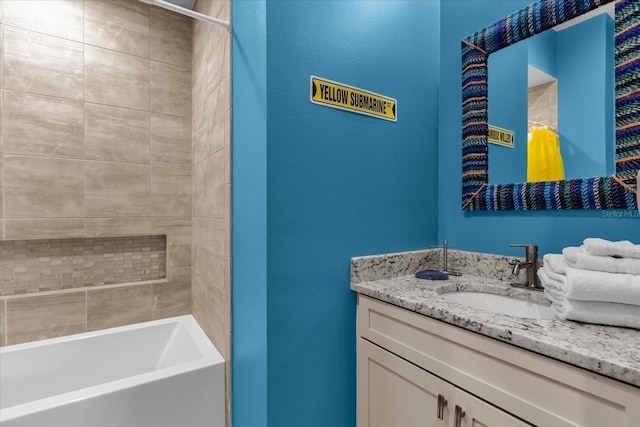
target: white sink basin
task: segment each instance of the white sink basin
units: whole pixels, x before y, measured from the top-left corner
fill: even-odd
[[[510,315],[523,318],[546,319],[555,319],[552,309],[547,305],[531,301],[498,294],[483,292],[475,292],[455,291],[453,292],[446,292],[439,295],[444,299],[466,305],[475,308],[496,313]]]

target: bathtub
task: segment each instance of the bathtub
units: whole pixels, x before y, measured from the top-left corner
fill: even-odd
[[[223,358],[208,339],[191,315],[160,320],[0,348],[0,427],[103,427],[189,426],[225,427],[225,370]]]

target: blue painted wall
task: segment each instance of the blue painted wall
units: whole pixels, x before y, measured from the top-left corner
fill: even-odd
[[[490,183],[495,184],[518,182],[525,182],[527,178],[527,118],[528,50],[526,44],[514,44],[489,56],[489,70],[488,74],[489,90],[488,119],[490,125],[499,127],[514,132],[514,147],[506,147],[490,143],[489,148],[490,167],[489,171]]]
[[[354,256],[424,248],[437,243],[437,202],[439,42],[439,2],[266,1],[266,66],[262,62],[262,38],[249,34],[251,21],[258,21],[258,34],[265,29],[249,3],[233,2],[234,34],[234,82],[233,341],[233,427],[257,426],[353,427],[355,423],[355,296],[349,289],[349,259]],[[315,75],[366,89],[398,99],[398,119],[395,123],[312,104],[309,100],[309,75]],[[250,375],[263,367],[253,391]],[[255,45],[259,55],[254,62],[248,45]],[[252,232],[257,234],[257,248],[252,248]],[[252,108],[240,108],[239,102],[254,104]],[[254,336],[247,328],[252,325],[258,328]],[[244,94],[258,96],[253,103]],[[257,338],[256,348],[246,341]],[[257,223],[243,231],[253,218]],[[258,414],[249,413],[256,403]],[[266,93],[261,84],[266,76]],[[253,371],[241,372],[245,365]]]
[[[460,208],[461,138],[460,39],[522,7],[530,1],[449,0],[445,1],[341,2],[243,0],[233,5],[233,427],[355,426],[355,297],[349,290],[349,258],[353,256],[425,248],[443,239],[464,250],[520,255],[520,251],[508,248],[508,243],[537,243],[542,252],[556,252],[589,236],[640,240],[638,218],[623,218],[631,213],[614,211],[463,213]],[[313,74],[398,98],[398,123],[393,123],[309,103],[309,76]]]
[[[234,426],[266,426],[267,412],[267,245],[267,187],[266,183],[267,163],[267,81],[265,72],[267,61],[266,24],[266,0],[245,0],[233,3],[233,37],[232,41],[233,145],[232,174],[233,189],[232,208],[232,287],[232,395],[233,409],[232,414]]]
[[[637,211],[575,211],[535,212],[462,212],[460,208],[461,190],[461,163],[460,159],[461,123],[460,39],[527,5],[529,1],[448,0],[441,2],[441,47],[440,112],[439,201],[438,239],[448,239],[450,244],[466,250],[513,255],[521,255],[522,249],[509,247],[509,243],[527,243],[538,244],[542,253],[558,252],[565,246],[580,244],[585,237],[596,236],[611,239],[628,239],[640,241],[640,220],[629,216],[637,215]]]
[[[557,33],[557,68],[559,107],[558,112],[561,148],[565,167],[565,175],[568,179],[589,176],[602,176],[614,173],[614,122],[613,85],[614,53],[612,49],[612,41],[614,37],[614,22],[607,14],[603,14]]]
[[[526,44],[528,49],[528,63],[549,75],[555,77],[557,74],[557,63],[558,59],[557,50],[557,32],[552,30],[548,30],[517,44]]]

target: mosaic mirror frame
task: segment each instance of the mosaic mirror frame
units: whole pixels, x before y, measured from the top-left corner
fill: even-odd
[[[640,169],[640,3],[636,0],[615,0],[615,118],[616,122],[615,175],[557,181],[504,184],[489,184],[488,166],[488,59],[490,54],[609,3],[614,0],[538,0],[527,7],[481,30],[462,40],[462,209],[470,211],[592,209],[627,209],[636,208],[636,175]]]

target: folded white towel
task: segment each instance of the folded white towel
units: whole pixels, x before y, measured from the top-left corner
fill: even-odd
[[[583,301],[568,299],[552,288],[545,288],[545,296],[552,302],[551,307],[556,317],[562,320],[571,320],[583,322],[614,326],[620,326],[640,329],[640,306],[609,302]],[[541,280],[547,275],[542,268],[539,272]]]
[[[547,276],[549,281],[547,285],[555,288],[562,293],[564,297],[577,300],[610,302],[614,302],[640,306],[640,275],[619,274],[577,269],[569,266],[562,255],[554,254],[546,254],[543,258],[544,262],[542,267]]]
[[[589,254],[599,256],[609,256],[625,258],[640,258],[640,245],[636,245],[629,241],[610,241],[599,238],[588,238],[583,241],[585,251]]]
[[[576,268],[594,271],[600,271],[612,273],[619,273],[640,275],[640,259],[632,258],[617,258],[605,256],[596,256],[586,253],[583,248],[573,247],[565,247],[562,252],[569,266]]]

